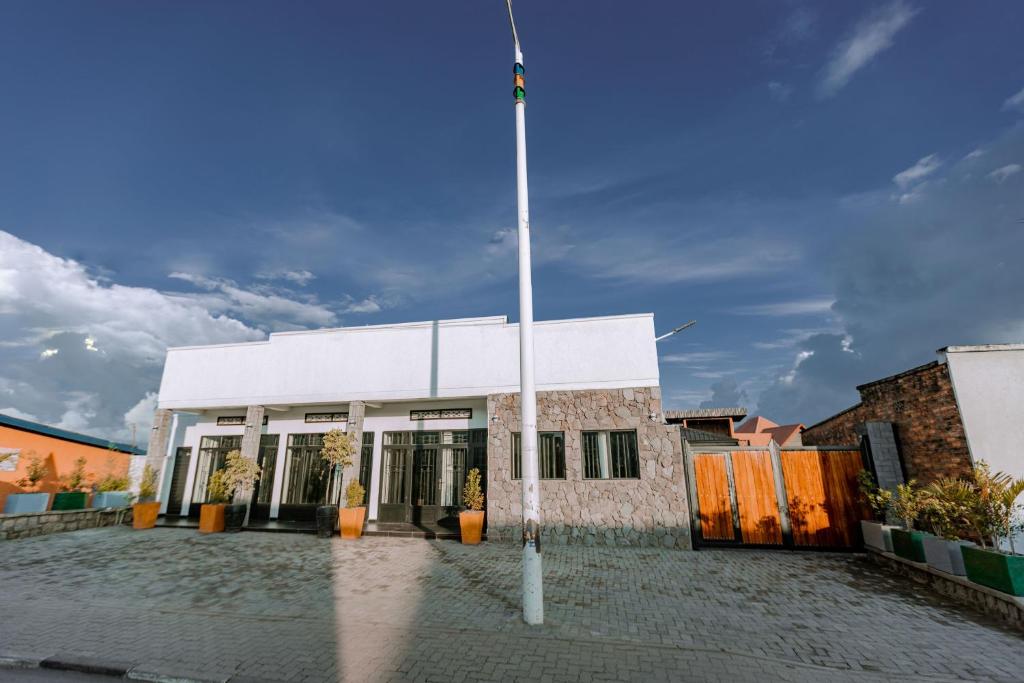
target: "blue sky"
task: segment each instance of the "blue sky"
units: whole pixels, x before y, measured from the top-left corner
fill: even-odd
[[[0,411],[120,438],[148,422],[166,345],[264,338],[272,330],[498,314],[517,316],[511,44],[501,1],[442,3],[11,2],[0,5],[0,395]],[[520,2],[515,5],[528,68],[528,129],[537,319],[653,311],[660,331],[694,318],[699,325],[658,345],[667,407],[739,403],[781,421],[813,422],[856,401],[855,385],[932,359],[939,345],[1024,340],[1024,277],[1018,264],[1024,241],[1024,5],[999,2],[768,3]]]

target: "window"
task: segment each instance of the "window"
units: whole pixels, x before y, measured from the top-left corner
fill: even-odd
[[[208,492],[209,477],[212,473],[223,468],[226,463],[226,455],[233,450],[241,450],[242,435],[227,435],[223,436],[203,436],[200,443],[199,454],[191,503],[203,503],[209,501]]]
[[[538,432],[539,475],[541,479],[565,479],[565,465],[564,432]],[[512,479],[521,479],[521,437],[519,432],[512,432]]]
[[[472,419],[472,409],[468,408],[451,408],[447,409],[411,410],[409,420],[414,421],[442,419]]]
[[[349,416],[348,412],[335,412],[331,413],[305,413],[305,423],[346,422]]]
[[[279,440],[279,434],[262,434],[260,440],[258,462],[261,468],[261,474],[257,488],[256,503],[269,505],[271,501]]]
[[[326,505],[330,499],[332,505],[337,503],[339,491],[337,489],[341,473],[332,471],[330,467],[321,457],[324,433],[312,433],[310,434],[289,434],[286,454],[282,503],[294,505]]]
[[[364,494],[363,505],[368,505],[373,460],[374,432],[363,432],[360,459],[359,481],[364,489]]]
[[[639,478],[639,462],[636,431],[583,431],[582,436],[584,479],[602,479]]]
[[[242,426],[246,424],[246,415],[240,415],[238,416],[221,416],[217,418],[216,424],[219,426]],[[262,422],[265,427],[268,423],[268,416],[264,416]]]

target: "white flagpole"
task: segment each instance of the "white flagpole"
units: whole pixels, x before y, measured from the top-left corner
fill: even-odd
[[[525,73],[522,54],[512,13],[511,0],[506,0],[515,47],[514,86],[515,110],[519,261],[521,414],[521,456],[523,532],[522,558],[523,580],[523,617],[526,624],[541,625],[544,619],[542,574],[539,473],[537,442],[537,415],[534,370],[533,309],[525,125]]]

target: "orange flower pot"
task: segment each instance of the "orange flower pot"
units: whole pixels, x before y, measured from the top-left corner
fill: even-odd
[[[464,544],[479,544],[481,540],[485,512],[481,511],[472,511],[469,510],[460,512],[459,516],[461,535],[461,542]]]
[[[132,509],[133,513],[132,517],[133,523],[133,529],[149,529],[154,527],[159,513],[160,506],[160,502],[143,502],[133,504]]]
[[[199,533],[212,533],[223,532],[225,528],[224,504],[202,504],[200,512]]]
[[[345,539],[357,539],[361,537],[365,518],[366,508],[362,506],[353,508],[342,508],[340,511],[340,521],[341,537]]]

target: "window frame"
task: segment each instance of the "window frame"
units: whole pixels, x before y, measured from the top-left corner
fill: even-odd
[[[583,479],[587,481],[634,480],[641,480],[638,433],[636,429],[624,429],[620,430],[585,430],[581,432],[581,454]],[[607,476],[600,476],[601,463],[600,446],[604,434],[607,457]],[[615,439],[615,435],[632,435],[632,440],[624,442],[621,438]],[[594,463],[588,461],[595,456],[599,459],[596,464],[598,476],[592,476],[595,469]],[[593,452],[594,445],[589,442],[596,437],[598,453]],[[621,452],[625,442],[625,455]]]
[[[538,475],[541,480],[556,481],[564,481],[568,479],[567,475],[565,437],[565,432],[557,430],[538,431],[539,469]],[[558,453],[561,453],[560,464],[561,476],[543,476],[544,465],[543,458],[543,442],[545,438],[554,438],[556,444],[560,443],[561,448],[555,448],[555,473],[559,471]],[[510,473],[512,481],[518,481],[522,479],[521,456],[521,432],[513,431],[510,436],[511,441],[510,448],[511,452]],[[517,477],[517,462],[519,465]]]

